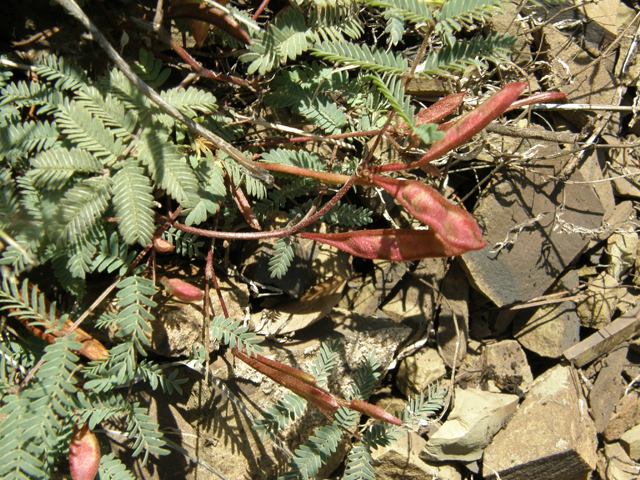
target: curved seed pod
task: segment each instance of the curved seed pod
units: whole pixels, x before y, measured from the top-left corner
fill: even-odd
[[[75,424],[72,440],[69,449],[69,464],[71,476],[73,480],[93,480],[97,474],[101,456],[100,452],[99,443],[94,433],[88,427],[87,423],[80,429]]]
[[[419,167],[442,156],[465,143],[482,130],[492,121],[505,112],[527,87],[525,82],[509,84],[471,112],[464,115],[446,130],[445,138],[434,143],[427,153],[418,161],[408,165],[404,164],[390,164],[381,166],[371,170],[378,172],[405,170]]]
[[[545,92],[532,95],[526,98],[521,99],[514,102],[505,112],[505,113],[517,108],[519,108],[530,105],[543,103],[554,102],[558,100],[566,98],[566,94],[561,92]]]
[[[420,182],[411,180],[400,180],[373,175],[370,180],[373,185],[384,189],[392,195],[412,216],[431,228],[442,240],[450,245],[467,251],[481,249],[486,245],[476,221],[468,212],[450,203],[436,190]]]
[[[347,407],[377,420],[383,421],[398,426],[402,426],[402,422],[396,417],[380,407],[371,404],[355,398],[347,405]]]
[[[158,252],[163,253],[168,253],[172,252],[175,248],[175,246],[168,241],[160,237],[154,237],[153,240],[154,247]]]
[[[299,233],[301,237],[331,245],[355,256],[363,258],[396,261],[410,261],[428,258],[457,256],[466,253],[469,249],[456,246],[444,241],[434,230],[405,230],[382,229],[378,230],[367,230],[333,234]],[[484,248],[486,244],[482,242],[476,249]]]
[[[415,115],[414,120],[415,124],[417,125],[433,123],[437,123],[456,111],[459,106],[461,105],[466,92],[449,95],[442,99]],[[389,132],[393,134],[406,134],[410,133],[409,127],[405,122],[401,122],[390,128]]]
[[[193,302],[202,300],[204,297],[204,292],[195,286],[183,281],[179,279],[170,279],[166,277],[162,277],[158,280],[165,288],[169,294],[185,302]]]

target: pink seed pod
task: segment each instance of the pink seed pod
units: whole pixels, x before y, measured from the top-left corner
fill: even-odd
[[[87,423],[80,429],[75,425],[71,444],[69,450],[69,464],[71,476],[73,480],[93,480],[97,474],[101,456],[100,452],[99,443],[94,433],[88,427]]]
[[[515,109],[530,105],[543,103],[554,102],[565,98],[567,94],[560,92],[545,92],[532,95],[526,98],[520,99],[515,102],[507,109],[505,113]]]
[[[467,251],[482,249],[486,244],[483,239],[478,225],[474,218],[466,211],[450,203],[436,190],[420,182],[411,180],[400,180],[373,175],[370,180],[373,185],[384,189],[392,195],[412,216],[431,228],[445,242],[451,246]]]
[[[168,253],[172,252],[175,248],[175,246],[168,241],[160,237],[154,237],[153,240],[154,247],[158,252],[163,253]]]
[[[464,144],[483,129],[496,118],[505,112],[527,87],[525,82],[509,84],[471,112],[464,115],[448,128],[443,139],[435,142],[426,154],[418,161],[408,165],[399,163],[383,165],[372,170],[376,173],[380,172],[406,170],[419,167],[426,163],[441,157],[450,151]]]
[[[402,427],[402,422],[396,417],[380,407],[371,404],[355,398],[346,406],[351,409],[359,412],[372,418]]]
[[[194,302],[202,300],[204,297],[204,292],[195,286],[183,281],[179,279],[170,279],[166,277],[162,277],[158,280],[165,288],[169,294],[184,302]]]
[[[465,254],[469,249],[456,246],[444,241],[434,230],[379,229],[381,230],[366,230],[332,234],[323,234],[303,232],[299,234],[301,237],[327,244],[361,258],[395,261],[411,261],[425,258],[448,257]],[[486,244],[482,242],[477,249],[483,248]]]

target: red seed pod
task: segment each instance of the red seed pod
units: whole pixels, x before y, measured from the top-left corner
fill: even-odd
[[[168,253],[172,252],[175,248],[175,246],[168,241],[160,237],[154,237],[153,240],[154,247],[158,252],[163,253]]]
[[[383,421],[398,426],[402,426],[402,422],[396,417],[380,407],[371,404],[355,398],[348,404],[348,408],[352,409],[377,420]]]
[[[169,294],[185,302],[193,302],[202,300],[204,297],[204,292],[195,286],[183,281],[179,279],[170,279],[166,277],[162,277],[158,280],[165,288]]]
[[[445,242],[451,246],[467,251],[481,249],[486,245],[476,221],[468,212],[450,203],[436,190],[420,182],[411,180],[400,180],[373,175],[370,180],[373,185],[384,189],[392,195],[412,216],[431,228]]]
[[[459,247],[446,242],[434,230],[426,230],[382,229],[374,230],[355,231],[335,234],[299,233],[301,237],[327,244],[361,258],[395,261],[411,261],[425,258],[448,257],[460,255],[466,253],[469,249]],[[477,247],[482,248],[487,244],[483,243]]]
[[[69,463],[71,476],[73,480],[93,480],[97,474],[101,456],[100,453],[99,443],[94,433],[88,427],[87,423],[79,430],[77,424],[74,427],[73,435],[69,450]]]
[[[462,104],[463,98],[466,94],[464,91],[463,93],[453,94],[442,99],[417,114],[414,119],[416,125],[435,123],[439,122],[456,111],[458,107]],[[400,122],[400,123],[389,129],[390,133],[405,134],[410,133],[408,125],[404,122]]]
[[[566,94],[561,92],[545,92],[532,95],[526,98],[521,99],[516,101],[507,109],[505,113],[517,108],[521,108],[525,106],[536,104],[552,102],[566,98]]]
[[[435,142],[426,154],[419,160],[409,165],[403,164],[390,164],[371,169],[375,172],[406,170],[419,167],[424,164],[441,157],[450,151],[464,144],[476,134],[483,130],[490,122],[505,112],[526,88],[527,84],[522,82],[508,84],[500,91],[472,111],[464,115],[446,130],[444,139]]]

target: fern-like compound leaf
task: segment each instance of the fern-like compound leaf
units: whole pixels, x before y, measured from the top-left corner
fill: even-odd
[[[144,451],[144,456],[142,462],[143,467],[146,463],[150,453],[157,455],[167,455],[171,452],[164,448],[167,442],[159,431],[159,427],[157,423],[153,422],[152,418],[147,414],[145,409],[140,407],[138,401],[131,406],[127,420],[128,430],[132,437],[136,439],[133,446],[133,457],[137,456]]]
[[[119,299],[118,304],[119,309],[117,327],[119,330],[116,334],[117,337],[130,337],[134,342],[139,352],[143,355],[145,355],[142,345],[150,346],[147,335],[151,333],[153,328],[148,324],[156,318],[146,310],[149,308],[154,308],[158,305],[150,299],[157,292],[152,280],[134,275],[121,281],[117,286],[119,290],[116,296]]]
[[[333,369],[337,364],[340,353],[339,349],[340,341],[336,339],[337,340],[330,340],[322,343],[319,351],[314,360],[310,372],[316,380],[317,385],[323,388],[327,386],[329,377]]]
[[[284,475],[281,479],[302,479],[306,480],[315,478],[322,465],[326,464],[331,454],[335,452],[342,436],[342,432],[335,423],[332,425],[318,428],[314,431],[314,435],[310,437],[309,441],[299,448],[295,450],[295,455],[288,464],[290,472]]]
[[[433,19],[432,7],[426,2],[419,0],[360,0],[365,4],[374,7],[385,9],[385,14],[406,20],[415,23],[423,22],[428,23]]]
[[[114,163],[119,155],[123,153],[125,148],[120,139],[116,139],[112,131],[104,125],[101,119],[91,116],[90,112],[83,108],[74,101],[65,101],[57,107],[55,114],[57,125],[60,130],[72,144],[78,147],[83,148],[89,151],[99,158],[103,159],[104,165],[110,165]]]
[[[55,122],[50,124],[47,120],[40,122],[29,121],[24,123],[18,123],[9,125],[5,128],[0,129],[0,156],[19,157],[26,157],[33,152],[38,152],[48,150],[54,147],[60,134],[55,124]]]
[[[345,42],[341,43],[323,43],[316,44],[311,50],[313,54],[323,59],[350,66],[355,66],[369,70],[376,73],[396,75],[404,75],[408,70],[408,61],[401,56],[373,47]]]
[[[241,351],[246,348],[248,355],[254,356],[263,350],[258,344],[263,340],[254,333],[248,331],[248,327],[240,327],[240,322],[220,316],[215,318],[211,321],[210,332],[213,338],[231,348],[236,348]]]
[[[39,188],[58,190],[65,186],[69,179],[77,173],[101,173],[102,169],[102,164],[93,156],[85,150],[76,148],[69,150],[65,148],[60,148],[56,149],[43,151],[30,160],[32,168],[26,174],[33,179],[33,185]]]
[[[457,70],[461,71],[470,66],[475,66],[482,69],[488,68],[486,61],[498,62],[503,61],[508,57],[517,37],[495,35],[486,39],[482,38],[476,38],[469,41],[457,41],[452,45],[447,45],[438,52],[428,55],[423,64],[424,68],[422,74],[435,75],[448,74],[449,70]]]
[[[374,212],[364,207],[359,207],[349,204],[341,204],[338,202],[335,207],[331,209],[328,213],[323,216],[323,220],[330,223],[343,225],[354,228],[355,227],[361,227],[373,222],[372,216]]]
[[[81,238],[90,232],[96,224],[108,206],[111,193],[110,180],[104,177],[93,177],[82,181],[72,188],[67,191],[61,202],[61,210],[63,218],[63,222],[62,238],[70,244],[75,244]]]
[[[68,90],[74,91],[79,89],[87,84],[87,79],[86,74],[82,68],[76,63],[70,62],[61,57],[57,57],[54,55],[47,55],[35,66],[35,73],[41,78],[49,82],[54,82],[54,88],[59,91]]]
[[[177,147],[163,132],[157,130],[152,127],[143,132],[140,138],[144,147],[139,156],[144,164],[147,165],[154,182],[163,188],[180,204],[184,206],[191,206],[197,202],[198,198],[197,192],[198,184],[195,174],[189,165],[183,160]]]
[[[187,88],[178,88],[167,90],[161,92],[161,97],[170,104],[187,116],[192,118],[204,113],[205,114],[213,113],[218,109],[217,101],[213,94],[205,90],[198,89],[191,86]]]
[[[273,255],[269,262],[269,271],[271,275],[271,278],[282,278],[288,270],[295,255],[292,238],[290,237],[279,238],[275,245]]]
[[[451,34],[455,32],[460,31],[462,27],[461,22],[469,23],[480,22],[503,11],[500,5],[504,4],[503,0],[460,0],[453,2],[444,2],[440,10],[435,11],[433,15],[436,22],[435,31],[439,33],[447,33]]]
[[[125,465],[112,453],[101,457],[98,471],[100,480],[135,480],[135,476],[131,472],[127,470]]]
[[[162,69],[163,65],[161,60],[155,58],[153,54],[142,47],[139,51],[139,61],[131,65],[132,70],[146,83],[152,88],[156,89],[162,85],[167,80],[171,73],[170,69]]]
[[[262,154],[262,160],[266,163],[273,163],[284,164],[317,171],[324,171],[326,165],[317,155],[301,150],[274,149]]]
[[[125,241],[130,244],[137,242],[144,246],[151,242],[154,230],[154,221],[152,189],[148,177],[143,174],[143,169],[139,167],[133,162],[129,162],[116,174],[113,180],[113,201],[118,219],[118,227]]]
[[[286,428],[292,423],[302,416],[307,404],[306,400],[294,394],[286,393],[283,399],[268,407],[266,412],[264,412],[262,418],[257,418],[253,427],[260,434],[262,440],[267,436],[274,437],[282,430]]]
[[[372,464],[373,460],[371,454],[371,449],[365,442],[360,442],[354,446],[347,458],[347,465],[343,476],[343,480],[375,480],[375,476]]]
[[[94,118],[98,118],[102,121],[104,125],[110,128],[115,137],[120,139],[124,142],[129,141],[136,128],[138,117],[136,113],[131,110],[127,111],[122,103],[114,96],[110,92],[105,95],[94,86],[89,86],[81,89],[76,92],[76,103],[88,111]]]

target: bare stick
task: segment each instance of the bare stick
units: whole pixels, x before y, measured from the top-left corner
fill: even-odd
[[[265,170],[246,157],[243,153],[221,138],[184,115],[177,109],[168,103],[156,92],[138,77],[99,30],[84,13],[74,0],[57,0],[71,15],[75,17],[88,29],[92,36],[105,51],[110,58],[129,80],[147,97],[166,113],[175,119],[185,124],[190,130],[207,139],[218,148],[228,154],[232,159],[245,168],[249,175],[269,185],[273,185],[273,177]]]

